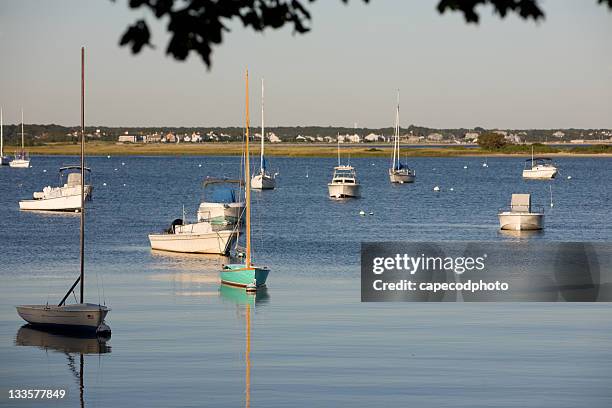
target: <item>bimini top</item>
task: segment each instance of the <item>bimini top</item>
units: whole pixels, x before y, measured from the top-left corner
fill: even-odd
[[[68,165],[60,168],[59,171],[62,172],[68,170],[76,170],[76,169],[80,170],[82,166],[78,165]],[[87,167],[84,168],[84,169],[89,172],[91,172],[91,169]]]
[[[544,161],[552,161],[552,159],[551,158],[541,157],[535,157],[532,159],[528,159],[524,160],[527,162],[534,161],[539,161],[537,160]]]
[[[238,184],[241,186],[245,185],[243,180],[224,178],[211,178],[207,177],[203,182],[203,186],[205,187],[212,184]]]

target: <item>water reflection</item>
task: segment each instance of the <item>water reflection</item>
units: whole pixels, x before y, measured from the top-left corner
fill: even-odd
[[[36,347],[46,351],[50,350],[66,354],[68,368],[74,376],[79,388],[79,398],[81,407],[85,407],[84,388],[84,354],[103,354],[111,352],[111,347],[106,344],[110,337],[101,337],[91,333],[81,332],[68,332],[57,330],[44,330],[28,325],[24,325],[18,331],[15,338],[15,345],[19,346]],[[78,368],[75,359],[78,355],[79,359]]]
[[[255,308],[267,303],[270,297],[265,287],[255,292],[248,292],[243,288],[239,288],[226,285],[220,285],[219,292],[221,298],[235,304],[237,309],[237,314],[239,319],[244,318],[245,322],[245,407],[250,407],[251,395],[251,361],[250,357],[251,349],[251,313]]]
[[[521,231],[509,230],[499,230],[500,234],[511,238],[515,238],[524,239],[541,237],[545,232],[542,230],[525,230]]]

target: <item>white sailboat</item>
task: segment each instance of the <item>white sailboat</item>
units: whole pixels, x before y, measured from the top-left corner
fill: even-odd
[[[399,91],[398,89],[397,98],[397,104],[395,126],[395,135],[394,144],[391,167],[388,172],[389,172],[390,183],[397,183],[401,184],[414,182],[416,176],[415,171],[409,168],[400,161],[400,135],[399,112],[400,105],[399,100]]]
[[[554,178],[557,174],[557,167],[553,164],[552,159],[548,158],[538,158],[534,157],[534,148],[532,144],[532,158],[525,161],[525,167],[522,174],[523,178],[528,179],[535,179],[546,180]]]
[[[43,211],[80,211],[81,207],[81,182],[83,173],[78,165],[60,167],[60,186],[54,187],[48,186],[44,187],[42,191],[33,193],[33,199],[27,200],[21,200],[19,203],[20,210]],[[85,180],[85,199],[90,201],[93,188],[90,180]],[[85,167],[86,174],[90,174],[91,170]],[[66,179],[65,183],[62,182]]]
[[[21,151],[17,152],[13,160],[8,164],[12,168],[29,168],[30,164],[30,159],[28,154],[24,148],[24,127],[23,110],[22,108],[21,117]]]
[[[334,171],[332,179],[330,183],[328,183],[328,193],[331,198],[339,199],[344,198],[356,198],[360,197],[360,185],[357,180],[355,169],[349,165],[341,165],[340,160],[340,150],[339,139],[338,142],[338,165],[334,167]]]
[[[99,333],[110,333],[110,328],[103,322],[110,308],[105,305],[85,303],[84,298],[85,283],[84,264],[85,229],[85,186],[81,183],[81,206],[82,210],[80,214],[80,275],[56,307],[48,304],[38,305],[21,305],[16,307],[18,313],[24,320],[33,325],[40,326],[58,327],[63,329],[95,331]],[[81,53],[81,161],[80,166],[82,179],[84,179],[85,165],[84,102],[85,92],[84,63],[85,51],[82,47]],[[66,300],[73,292],[78,283],[80,286],[80,302],[76,304],[65,304]]]
[[[261,132],[260,164],[259,173],[255,174],[251,180],[251,187],[254,189],[275,189],[275,176],[271,174],[266,171],[266,162],[264,154],[265,129],[264,122],[264,81],[262,78],[261,85],[262,98],[261,103],[261,121],[262,125]]]
[[[9,156],[5,156],[4,154],[3,147],[3,111],[1,107],[0,108],[0,166],[9,164],[11,160]]]

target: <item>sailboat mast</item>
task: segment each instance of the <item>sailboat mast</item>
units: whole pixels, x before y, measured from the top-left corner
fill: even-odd
[[[340,166],[340,145],[339,132],[337,135],[337,154],[338,166]]]
[[[85,127],[85,76],[84,72],[85,68],[85,49],[83,46],[81,49],[81,155],[80,159],[81,173],[81,201],[80,224],[80,304],[84,303],[84,253],[85,215],[85,201],[84,197],[85,185],[85,165],[84,161],[85,147],[85,133],[84,135]]]
[[[245,228],[246,232],[246,256],[245,263],[247,268],[251,266],[251,224],[250,215],[251,217],[250,208],[250,178],[249,149],[249,107],[249,94],[248,69],[246,71],[246,126],[245,149],[245,182],[246,186],[245,191],[246,209],[245,207],[246,219],[246,224]]]
[[[21,114],[21,133],[22,139],[21,137],[22,144],[21,142],[22,148],[22,152],[24,149],[24,120],[23,109],[22,107]]]
[[[0,162],[4,156],[3,151],[3,112],[1,107],[0,110]]]
[[[264,141],[265,137],[264,114],[264,80],[262,77],[261,84],[261,90],[262,94],[261,105],[261,145],[260,164],[260,168],[262,175],[264,172]]]

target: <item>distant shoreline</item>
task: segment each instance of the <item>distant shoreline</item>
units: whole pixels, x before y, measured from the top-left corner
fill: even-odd
[[[86,145],[86,154],[90,156],[126,156],[130,155],[141,156],[230,156],[241,155],[243,147],[241,143],[158,144],[124,144],[97,142],[91,142]],[[496,152],[473,147],[424,145],[417,148],[406,146],[401,149],[401,156],[416,157],[530,157],[530,153],[524,152]],[[337,145],[297,144],[284,143],[266,146],[266,156],[289,157],[337,157]],[[341,152],[344,157],[349,155],[354,158],[369,157],[387,157],[391,155],[392,147],[382,147],[378,145],[358,144],[352,145],[346,144],[341,146]],[[59,143],[42,146],[25,147],[31,155],[80,155],[80,145]],[[612,153],[606,152],[536,152],[536,155],[556,157],[612,157]],[[11,154],[19,148],[13,146],[5,146],[5,154]],[[256,142],[251,149],[253,153],[259,153],[259,146]]]

